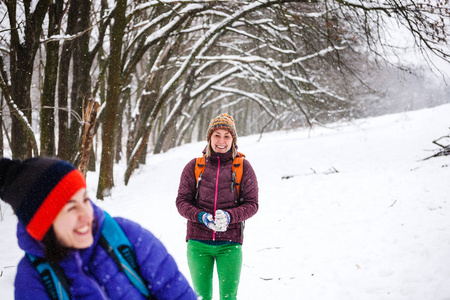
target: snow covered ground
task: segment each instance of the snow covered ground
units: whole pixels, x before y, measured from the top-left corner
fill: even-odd
[[[441,300],[450,298],[450,156],[422,161],[437,148],[431,141],[448,134],[450,125],[450,104],[429,109],[373,118],[309,129],[264,134],[261,140],[256,136],[238,138],[239,150],[245,154],[257,173],[260,189],[260,210],[246,225],[244,245],[244,262],[239,293],[239,300],[274,299],[403,300]],[[175,258],[186,277],[190,279],[185,254],[185,220],[176,212],[175,201],[181,170],[190,159],[201,154],[205,141],[173,149],[166,153],[148,157],[148,164],[135,172],[128,186],[123,186],[124,165],[115,169],[116,186],[110,199],[95,202],[113,215],[124,216],[139,222],[157,235]],[[2,203],[0,229],[0,298],[6,300],[13,299],[13,284],[17,263],[23,254],[17,245],[15,234],[16,219],[10,207]],[[88,182],[91,197],[95,196],[97,174],[89,173]]]

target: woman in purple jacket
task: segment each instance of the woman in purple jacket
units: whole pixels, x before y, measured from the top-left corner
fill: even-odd
[[[240,186],[239,197],[233,184],[232,171],[233,158],[240,155],[237,151],[237,137],[234,120],[229,114],[222,114],[211,121],[207,133],[207,146],[203,152],[206,156],[204,171],[197,187],[195,172],[196,159],[191,160],[185,167],[182,173],[176,203],[179,213],[187,219],[187,253],[188,263],[195,291],[204,300],[212,299],[212,283],[214,266],[216,262],[219,281],[220,299],[236,300],[242,263],[242,250],[244,222],[255,214],[258,209],[258,186],[256,176],[249,162],[244,158],[243,163],[243,174]]]
[[[19,245],[27,254],[18,265],[15,283],[15,299],[93,299],[181,299],[194,300],[198,298],[184,276],[180,273],[174,260],[168,253],[162,243],[148,231],[132,221],[121,218],[111,218],[91,202],[86,191],[86,183],[82,174],[70,164],[64,161],[51,158],[37,157],[22,161],[0,158],[0,198],[11,205],[19,220],[17,234]],[[120,236],[124,232],[124,239],[130,243],[131,251],[122,253],[134,254],[137,273],[143,285],[133,284],[123,269],[124,265],[117,262],[119,258],[107,252],[109,241],[105,245],[102,241]],[[39,272],[39,262],[52,263],[52,268]],[[52,279],[47,274],[52,271],[61,274]],[[107,235],[104,231],[105,227],[110,229]],[[105,226],[106,222],[117,226]],[[63,290],[68,292],[65,298]]]

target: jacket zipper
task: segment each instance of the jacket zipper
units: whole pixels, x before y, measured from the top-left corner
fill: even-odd
[[[106,299],[105,300],[109,299],[109,298],[103,290],[100,285],[89,276],[87,275],[83,269],[82,265],[82,261],[80,256],[78,252],[75,253],[75,258],[79,272],[90,281],[97,290],[98,290],[102,297],[102,299]]]
[[[214,208],[214,219],[215,221],[215,216],[217,208],[218,189],[219,176],[220,170],[220,157],[216,157],[218,158],[218,163],[216,179],[215,195]],[[217,232],[213,231],[213,241],[215,241],[215,237],[216,233]]]

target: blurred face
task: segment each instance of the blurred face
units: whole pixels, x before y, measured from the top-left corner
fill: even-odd
[[[94,218],[93,213],[93,208],[87,194],[86,189],[83,188],[78,191],[64,207],[60,212],[53,223],[53,227],[58,241],[62,246],[77,249],[82,249],[90,247],[93,243],[92,223]]]
[[[231,148],[233,143],[233,139],[232,135],[228,130],[224,129],[217,129],[212,133],[210,141],[211,141],[211,148],[214,152],[219,153],[224,153],[228,152]]]

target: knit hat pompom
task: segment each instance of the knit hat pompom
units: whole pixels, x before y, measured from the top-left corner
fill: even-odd
[[[69,163],[59,159],[43,157],[36,157],[22,161],[5,158],[0,158],[0,198],[11,205],[20,222],[25,226],[28,233],[34,238],[38,240],[42,240],[61,210],[74,194],[81,189],[86,187],[85,179],[81,172]]]
[[[212,133],[216,130],[221,129],[225,129],[229,131],[232,135],[234,144],[237,145],[237,134],[235,124],[233,117],[226,113],[224,113],[214,118],[210,123],[207,133],[207,140],[209,143]]]

